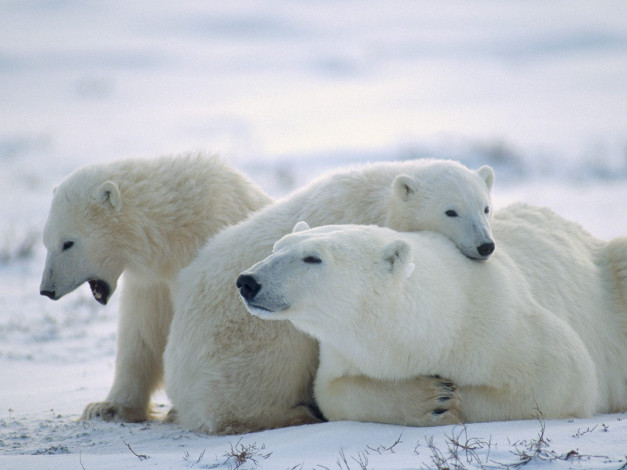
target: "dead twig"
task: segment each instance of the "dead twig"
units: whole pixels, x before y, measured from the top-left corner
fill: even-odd
[[[147,455],[143,454],[139,454],[135,452],[132,448],[130,444],[125,441],[123,441],[123,442],[132,454],[134,455],[141,461],[147,460],[149,458]]]

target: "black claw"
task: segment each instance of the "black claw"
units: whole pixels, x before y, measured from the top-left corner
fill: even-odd
[[[447,390],[447,391],[454,392],[458,389],[457,388],[455,384],[451,382],[440,382],[440,386],[441,386]]]
[[[440,396],[436,399],[440,402],[446,402],[450,400],[451,398],[451,397],[447,395],[443,395],[441,396]]]
[[[439,408],[432,411],[431,414],[436,415],[441,415],[447,412],[448,410],[443,408]]]

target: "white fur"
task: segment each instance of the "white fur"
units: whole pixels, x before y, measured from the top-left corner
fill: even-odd
[[[435,229],[448,236],[463,250],[473,257],[477,255],[477,245],[491,239],[489,224],[490,189],[495,176],[488,166],[474,172],[452,161],[417,160],[408,162],[379,163],[322,176],[311,184],[233,227],[228,228],[209,241],[196,258],[179,276],[179,290],[175,300],[175,313],[164,357],[166,390],[178,414],[179,423],[188,428],[213,433],[241,432],[317,421],[305,405],[312,405],[312,380],[316,370],[318,358],[317,344],[285,322],[268,323],[249,315],[240,301],[235,284],[238,274],[270,253],[273,243],[291,230],[296,222],[305,219],[314,226],[335,223],[367,223],[390,226],[405,230]],[[435,389],[447,387],[432,379],[422,379],[425,385],[417,388],[421,398],[426,392],[436,401]],[[457,419],[447,412],[433,417],[433,422],[453,422]],[[446,210],[456,210],[459,217],[448,217]],[[423,405],[416,413],[429,413]]]
[[[98,417],[131,421],[143,420],[148,416],[150,395],[162,383],[162,357],[172,315],[171,293],[178,271],[189,262],[203,243],[221,228],[240,221],[271,201],[256,185],[215,157],[190,156],[146,160],[132,159],[108,164],[84,166],[67,177],[55,190],[49,215],[44,231],[44,243],[48,251],[40,290],[56,300],[89,280],[100,280],[110,287],[109,297],[98,292],[94,296],[104,304],[116,288],[120,274],[125,273],[121,296],[115,376],[113,385],[105,402],[93,403],[84,410],[83,418]]]
[[[396,408],[404,405],[409,412],[412,402],[402,395],[394,406],[378,387],[348,383],[357,375],[385,381],[405,380],[420,375],[439,374],[453,380],[460,388],[462,418],[467,422],[532,418],[540,411],[545,418],[579,417],[627,410],[627,305],[624,300],[625,276],[615,266],[626,266],[627,237],[604,243],[546,209],[516,205],[500,211],[491,223],[499,249],[487,263],[474,263],[461,256],[449,240],[434,232],[402,233],[374,226],[329,226],[290,234],[277,243],[273,254],[244,273],[263,286],[247,303],[266,312],[264,319],[287,320],[320,341],[320,365],[315,384],[315,395],[322,412],[330,419],[368,419],[375,402],[390,412],[379,421],[401,424],[407,423]],[[417,266],[409,279],[404,267],[411,262]],[[319,263],[306,262],[308,256],[315,256]]]

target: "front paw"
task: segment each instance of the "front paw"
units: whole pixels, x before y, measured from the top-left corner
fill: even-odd
[[[94,402],[86,406],[81,417],[81,420],[101,419],[105,421],[126,422],[140,422],[148,420],[148,413],[143,409],[133,408],[120,403],[106,402]]]
[[[456,385],[451,381],[437,377],[429,377],[424,379],[430,382],[429,387],[432,391],[432,397],[429,404],[431,409],[428,413],[428,419],[434,426],[456,424],[462,424],[461,411],[461,404]]]

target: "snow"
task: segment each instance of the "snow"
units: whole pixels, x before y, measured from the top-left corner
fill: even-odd
[[[431,156],[456,158],[473,167],[488,163],[497,170],[496,208],[517,200],[548,206],[605,240],[627,234],[627,3],[620,1],[520,2],[478,0],[441,2],[285,0],[211,2],[196,0],[162,2],[6,0],[0,3],[0,186],[4,199],[0,207],[0,469],[136,468],[391,469],[437,468],[437,456],[459,441],[457,454],[466,468],[513,466],[532,457],[526,468],[627,468],[627,413],[581,419],[472,424],[466,427],[412,428],[364,423],[329,423],[236,436],[217,437],[193,433],[157,420],[139,425],[76,421],[87,402],[104,399],[112,382],[116,344],[117,296],[106,308],[94,302],[86,285],[55,303],[37,294],[45,253],[40,240],[53,186],[79,165],[133,156],[151,156],[199,149],[218,153],[276,197],[287,193],[327,169],[358,162]],[[162,393],[154,397],[159,416],[164,416],[170,404]],[[249,456],[242,464],[234,455]]]

